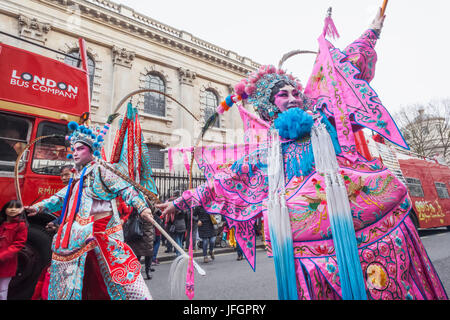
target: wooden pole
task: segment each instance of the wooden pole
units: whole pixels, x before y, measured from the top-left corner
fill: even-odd
[[[154,200],[155,200],[159,203],[159,199],[151,192],[144,187],[137,183],[129,177],[123,174],[118,170],[109,165],[108,163],[101,159],[96,159],[99,164],[108,170],[109,170],[124,180],[129,183],[138,190],[142,192],[146,197],[150,196]],[[184,251],[166,231],[151,217],[151,222],[161,233],[175,248],[181,255],[187,259],[189,259],[189,255],[184,252]],[[199,274],[204,275],[206,274],[204,270],[194,261],[193,262],[195,267],[199,273]]]
[[[385,13],[386,8],[388,1],[389,0],[384,0],[381,10],[381,17],[383,17]]]

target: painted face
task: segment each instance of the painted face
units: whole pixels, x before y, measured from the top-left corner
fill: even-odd
[[[285,111],[288,109],[296,107],[302,107],[302,100],[300,94],[300,92],[295,88],[289,85],[286,85],[280,89],[278,93],[274,96],[274,104],[279,108],[281,112]]]
[[[66,185],[68,184],[71,176],[71,172],[69,168],[64,168],[61,172],[60,177],[63,184]]]
[[[93,155],[92,151],[89,147],[82,143],[77,142],[73,147],[74,151],[73,152],[73,158],[76,166],[83,166],[92,161],[93,159]]]
[[[10,207],[5,210],[6,215],[11,218],[13,218],[21,214],[23,210],[23,207],[19,207],[15,208],[16,207]]]

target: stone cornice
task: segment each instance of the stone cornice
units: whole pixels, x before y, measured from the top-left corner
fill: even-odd
[[[144,15],[137,12],[126,6],[115,3],[109,0],[37,0],[38,2],[49,3],[66,8],[78,6],[81,15],[94,19],[121,29],[128,33],[141,36],[161,45],[194,57],[203,61],[228,69],[241,75],[245,75],[250,71],[257,69],[260,65],[248,58],[240,56],[234,52],[217,46],[198,38],[187,32],[176,29]]]

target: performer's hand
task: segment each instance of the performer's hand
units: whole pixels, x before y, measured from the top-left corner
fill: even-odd
[[[52,222],[49,222],[45,227],[46,231],[51,232],[55,232],[58,228],[59,227]]]
[[[381,16],[381,11],[382,9],[380,8],[377,13],[369,28],[377,31],[378,35],[380,35],[386,15]]]
[[[145,210],[141,212],[141,217],[145,220],[149,222],[152,222],[153,221],[153,217],[152,212],[149,208],[146,208]]]
[[[35,207],[31,206],[25,206],[24,209],[28,216],[36,216],[34,215],[38,214],[38,210]]]
[[[157,204],[155,206],[162,211],[162,219],[167,223],[169,219],[172,221],[173,221],[176,209],[172,201],[168,201],[168,202]]]

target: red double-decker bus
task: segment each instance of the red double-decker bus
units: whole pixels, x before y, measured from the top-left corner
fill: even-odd
[[[399,155],[398,159],[400,167],[405,178],[414,210],[413,220],[418,228],[432,228],[445,226],[450,230],[450,198],[448,190],[448,186],[450,183],[450,168],[443,164],[430,160],[421,159],[415,156],[403,155]]]
[[[23,153],[18,168],[18,181],[23,204],[28,206],[52,195],[64,186],[60,177],[61,168],[70,163],[66,156],[68,152],[64,137],[67,133],[67,125],[69,121],[83,122],[89,116],[89,85],[84,46],[84,41],[80,38],[81,69],[47,57],[0,42],[0,206],[13,199],[17,199],[14,174],[16,161],[19,155]],[[17,274],[10,283],[9,299],[27,299],[31,297],[37,280],[43,269],[49,263],[51,255],[51,238],[44,228],[47,223],[55,219],[56,215],[45,213],[30,218],[27,245],[19,254],[19,264]],[[31,145],[29,144],[37,138],[55,134],[60,136],[42,139]]]
[[[440,163],[437,159],[431,159],[420,156],[412,152],[400,150],[392,146],[387,145],[380,136],[376,135],[374,140],[372,137],[364,136],[360,130],[357,136],[357,146],[360,153],[369,160],[373,158],[379,158],[400,180],[404,182],[408,189],[413,208],[411,214],[412,219],[417,229],[425,229],[441,227],[446,227],[450,230],[450,197],[449,193],[450,181],[450,167],[443,162]]]

